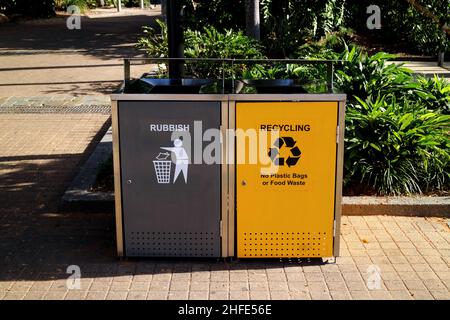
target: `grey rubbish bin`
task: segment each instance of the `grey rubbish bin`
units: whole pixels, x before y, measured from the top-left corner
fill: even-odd
[[[119,255],[146,257],[221,257],[221,164],[193,163],[194,152],[203,152],[206,143],[201,141],[199,146],[193,146],[194,126],[201,126],[202,131],[213,128],[220,131],[222,115],[222,96],[176,95],[142,95],[126,94],[113,99],[114,155],[116,184],[116,191],[122,194],[115,198],[120,201],[118,210],[127,214],[121,214],[116,218],[121,219],[117,235],[121,243],[118,247]],[[171,134],[178,134],[180,138],[174,139]],[[144,96],[146,100],[140,100]]]

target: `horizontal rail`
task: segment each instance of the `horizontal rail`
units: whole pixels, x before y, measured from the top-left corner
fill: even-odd
[[[342,61],[343,60],[311,59],[246,59],[224,58],[179,58],[157,57],[131,57],[129,58],[124,58],[124,85],[127,86],[131,79],[131,69],[132,62],[167,62],[171,61],[190,62],[202,62],[231,63],[231,65],[238,63],[250,64],[253,63],[274,63],[297,64],[309,64],[313,65],[318,64],[324,64],[327,68],[327,83],[328,91],[332,93],[333,89],[334,63]],[[223,76],[223,82],[225,79]]]
[[[161,61],[166,61],[203,62],[226,62],[233,63],[238,62],[243,63],[247,62],[264,63],[273,63],[273,62],[301,64],[318,64],[333,63],[341,61],[341,60],[312,59],[245,59],[223,58],[174,58],[160,57],[146,58],[134,57],[132,58],[124,58],[124,61],[140,61],[144,62]]]

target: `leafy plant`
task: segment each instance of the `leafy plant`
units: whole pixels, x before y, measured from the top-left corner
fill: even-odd
[[[168,57],[168,45],[167,26],[164,21],[156,18],[156,23],[159,28],[159,30],[153,27],[147,26],[143,26],[143,37],[139,38],[137,46],[140,48],[143,48],[150,57]]]
[[[261,45],[256,41],[244,35],[242,31],[226,30],[222,32],[211,26],[206,26],[200,31],[196,31],[188,29],[184,32],[185,42],[184,55],[188,58],[218,58],[241,59],[264,58]],[[244,64],[239,63],[233,64],[226,63],[214,62],[195,62],[186,64],[186,71],[192,76],[200,78],[215,78],[230,77],[234,75],[240,76],[248,67]],[[161,34],[158,34],[154,28],[148,27],[144,27],[144,36],[139,41],[138,46],[145,49],[148,55],[154,57],[168,57],[167,36],[167,28],[164,22],[156,20],[161,29]]]
[[[261,0],[262,31],[265,36],[263,41],[271,54],[275,56],[290,56],[295,50],[299,46],[313,39],[319,39],[320,37],[337,30],[344,24],[344,10],[345,0],[308,0],[304,1],[290,0]]]
[[[355,189],[359,184],[364,186],[365,191],[371,190],[379,194],[388,195],[419,193],[426,191],[448,190],[450,174],[450,116],[437,114],[429,111],[425,108],[407,101],[398,102],[393,95],[374,98],[370,97],[366,101],[356,97],[356,103],[349,105],[346,116],[345,161],[345,184],[348,189]]]
[[[409,83],[412,79],[412,70],[405,68],[401,65],[386,62],[397,56],[381,52],[370,56],[358,47],[354,46],[350,49],[346,49],[339,57],[341,61],[336,66],[335,81],[338,88],[342,91],[348,94],[350,99],[355,96],[365,99],[370,96],[375,97],[381,93],[386,94],[393,93],[401,95],[405,88],[405,84]]]
[[[445,114],[450,114],[450,82],[444,78],[440,78],[436,75],[432,78],[419,77],[416,81],[411,83],[409,87],[414,90],[415,95],[413,98],[417,99],[418,103],[422,104],[430,110]]]
[[[95,0],[92,4],[92,1],[88,0],[64,0],[63,2],[63,6],[65,9],[72,5],[76,6],[81,10],[79,11],[84,12],[93,5],[95,6],[96,5]]]
[[[368,16],[366,10],[369,5],[378,5],[382,14],[381,19],[381,30],[370,30],[370,36],[377,35],[382,42],[397,45],[401,45],[409,50],[410,53],[418,53],[436,55],[439,50],[445,50],[450,53],[450,36],[442,32],[441,25],[445,24],[450,25],[450,2],[447,0],[424,0],[416,1],[414,6],[411,1],[385,0],[347,0],[346,20],[349,27],[355,28],[357,31],[369,34],[366,23]]]

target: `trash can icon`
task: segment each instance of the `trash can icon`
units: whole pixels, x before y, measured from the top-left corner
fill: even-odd
[[[166,184],[170,183],[171,171],[171,167],[172,161],[168,160],[154,160],[153,162],[156,175],[158,184]]]

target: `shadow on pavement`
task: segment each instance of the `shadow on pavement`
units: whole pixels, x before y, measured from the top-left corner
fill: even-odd
[[[134,45],[142,34],[142,26],[146,26],[155,25],[154,20],[160,16],[155,14],[154,16],[146,15],[119,16],[113,17],[99,17],[95,18],[81,17],[81,30],[69,30],[66,25],[66,20],[62,18],[50,23],[32,24],[24,23],[22,24],[12,23],[4,25],[0,28],[0,47],[2,56],[6,55],[27,54],[27,52],[19,52],[22,50],[43,52],[48,51],[56,51],[62,54],[69,52],[78,51],[84,55],[94,56],[103,60],[120,59],[127,56],[135,56],[142,53],[142,51],[137,50]],[[28,52],[30,55],[34,52]]]

